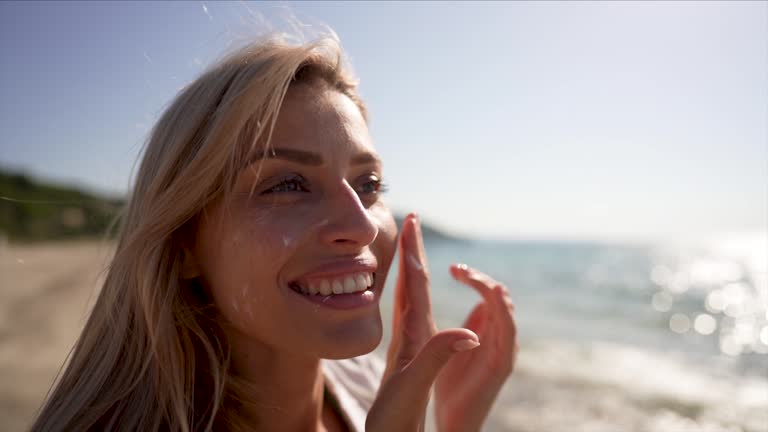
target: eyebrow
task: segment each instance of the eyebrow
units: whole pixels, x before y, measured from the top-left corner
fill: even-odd
[[[314,166],[321,166],[324,162],[322,156],[319,154],[302,150],[282,148],[271,148],[268,152],[260,151],[254,156],[254,161],[262,158],[271,159],[281,159],[305,165]],[[368,163],[381,163],[380,158],[374,154],[369,152],[364,152],[356,155],[351,158],[351,164],[356,165]]]

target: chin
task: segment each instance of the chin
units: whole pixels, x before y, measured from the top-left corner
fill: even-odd
[[[333,360],[351,358],[370,353],[380,344],[383,334],[383,330],[380,315],[374,320],[353,326],[346,326],[328,333],[326,341],[320,351],[320,357]]]

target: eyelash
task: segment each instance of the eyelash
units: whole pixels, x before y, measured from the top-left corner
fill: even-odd
[[[282,180],[277,184],[263,192],[263,194],[279,193],[284,192],[308,192],[308,189],[306,187],[306,181],[300,176],[292,176]],[[288,185],[299,185],[297,186],[305,190],[275,190],[281,187],[287,186]]]
[[[306,180],[302,177],[297,175],[284,179],[277,184],[268,189],[261,194],[300,192],[309,192]],[[364,185],[374,183],[375,190],[367,192],[361,192],[365,194],[382,194],[388,191],[388,185],[376,176],[376,179],[365,182]],[[290,190],[277,190],[278,188],[290,186],[294,186],[295,185],[296,189]]]

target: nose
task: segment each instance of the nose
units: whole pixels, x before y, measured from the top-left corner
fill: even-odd
[[[341,187],[337,188],[327,201],[327,218],[320,221],[320,238],[323,243],[336,249],[343,249],[347,252],[353,253],[370,244],[375,240],[378,234],[378,226],[361,201],[356,191],[345,181]]]

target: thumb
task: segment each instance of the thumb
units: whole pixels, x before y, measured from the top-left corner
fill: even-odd
[[[479,338],[473,331],[462,328],[442,330],[429,339],[403,371],[402,377],[414,387],[428,391],[442,368],[456,353],[476,348],[479,344]]]
[[[393,373],[380,389],[375,402],[369,412],[366,422],[366,431],[402,430],[407,431],[418,430],[424,419],[431,388],[441,369],[456,353],[469,350],[479,346],[478,336],[472,331],[465,329],[449,329],[440,332],[431,337],[419,351],[410,363],[400,371]]]

